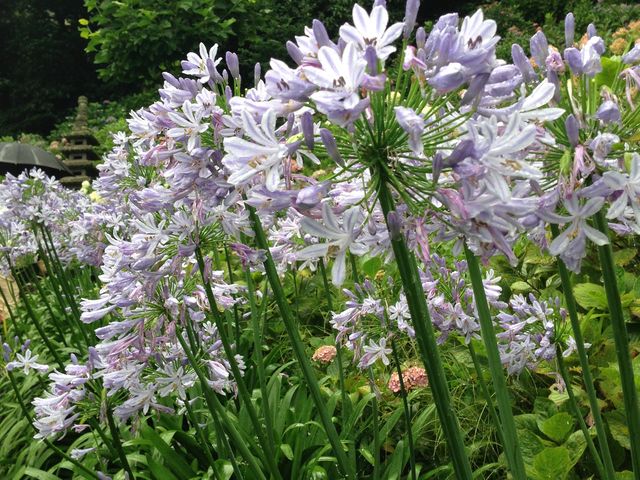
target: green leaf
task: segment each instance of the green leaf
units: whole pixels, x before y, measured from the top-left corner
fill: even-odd
[[[605,418],[612,436],[623,448],[630,450],[631,448],[630,434],[625,415],[618,410],[605,413]]]
[[[624,266],[631,262],[635,258],[637,254],[637,249],[629,248],[625,248],[627,249],[616,250],[613,254],[614,259],[614,263],[618,266]]]
[[[142,435],[145,439],[149,440],[158,451],[166,464],[172,472],[182,480],[187,480],[195,476],[195,473],[181,455],[180,455],[168,444],[163,440],[159,434],[154,431],[151,427],[144,425],[141,430]]]
[[[30,467],[26,467],[24,471],[24,475],[34,478],[38,480],[58,480],[60,478],[48,472],[35,468]]]
[[[523,293],[528,292],[532,290],[532,288],[527,282],[521,281],[517,281],[513,283],[512,282],[511,286],[511,290],[515,293]]]
[[[614,59],[606,57],[601,57],[602,71],[595,76],[595,80],[598,87],[605,85],[611,88],[617,76],[618,71],[620,71],[622,66],[620,59]]]
[[[294,456],[293,450],[289,444],[284,443],[280,445],[280,448],[283,453],[288,460],[293,460]]]
[[[535,480],[562,480],[566,478],[571,468],[569,452],[567,448],[560,446],[561,447],[546,448],[535,457],[533,463],[533,467],[530,473]]]
[[[366,461],[372,465],[375,465],[375,461],[374,457],[370,451],[366,448],[365,447],[361,447],[358,451],[362,454]]]
[[[538,421],[539,430],[549,438],[557,443],[563,443],[564,441],[573,430],[575,422],[572,416],[565,412],[561,412],[543,421]]]
[[[231,462],[223,459],[219,459],[214,462],[214,467],[217,473],[220,480],[230,480],[233,475],[234,471]]]
[[[586,309],[596,308],[602,310],[606,310],[608,305],[607,303],[606,294],[603,286],[591,283],[584,283],[575,285],[574,290],[574,295],[577,302],[580,306]]]

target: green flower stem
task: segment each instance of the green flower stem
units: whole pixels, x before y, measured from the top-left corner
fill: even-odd
[[[201,250],[197,247],[195,253],[207,297],[209,303],[210,311],[217,327],[224,350],[238,388],[238,393],[246,408],[256,435],[264,451],[264,459],[267,467],[274,478],[282,478],[276,465],[275,445],[267,440],[253,403],[251,395],[244,381],[244,379],[234,355],[234,352],[228,339],[224,332],[225,322],[219,310],[209,281],[206,277],[204,259]]]
[[[350,410],[351,403],[346,391],[346,386],[344,376],[342,350],[341,346],[336,341],[336,358],[338,370],[338,378],[341,395],[342,409],[341,407],[342,425],[346,425]],[[322,278],[329,312],[333,312],[333,302],[332,295],[324,261],[323,259],[319,259],[319,268]],[[350,448],[348,453],[353,454],[352,462],[353,460],[355,463],[355,451]],[[326,327],[326,319],[325,321],[325,329]]]
[[[245,279],[247,284],[249,301],[251,322],[254,344],[254,354],[258,375],[262,400],[267,438],[271,445],[276,445],[273,433],[274,431],[271,408],[270,408],[263,354],[262,350],[263,342],[262,332],[260,324],[260,318],[261,314],[256,304],[255,287],[249,266],[245,271]]]
[[[73,314],[71,317],[75,322],[87,346],[91,345],[86,329],[86,325],[80,320],[81,313],[76,300],[76,296],[72,290],[67,279],[68,273],[63,266],[58,256],[49,230],[42,226],[40,226],[43,238],[44,250],[38,240],[39,251],[47,269],[52,283],[55,281],[61,288],[63,295],[57,289],[53,288],[56,294],[62,310],[66,313],[65,304],[68,305]],[[43,253],[46,249],[46,254]]]
[[[228,417],[225,409],[209,385],[205,375],[189,347],[184,339],[178,331],[176,336],[199,380],[208,407],[214,421],[222,421],[240,454],[245,458],[249,467],[253,472],[253,478],[260,480],[266,480],[261,468],[256,459],[248,449],[246,439],[243,438]]]
[[[46,333],[40,321],[40,319],[32,307],[27,295],[26,291],[24,291],[24,285],[17,274],[16,270],[12,268],[11,271],[13,276],[17,283],[19,293],[28,315],[53,358],[62,370],[64,368],[64,364],[58,352],[58,349],[54,346],[49,337]]]
[[[106,415],[108,424],[116,451],[118,452],[118,456],[122,465],[122,466],[132,480],[136,478],[135,477],[128,462],[127,458],[122,445],[118,428],[115,423],[111,407],[105,398],[106,408]]]
[[[203,431],[191,406],[189,398],[185,398],[184,403],[190,423],[192,424],[196,432],[197,436],[205,447],[205,455],[210,466],[212,467],[216,480],[220,480],[219,476],[215,467],[215,461],[211,450],[210,445]]]
[[[457,418],[452,408],[449,389],[429,313],[415,258],[408,248],[403,237],[390,238],[416,334],[416,340],[429,378],[434,400],[448,446],[452,461],[458,480],[470,480],[472,476],[471,468]],[[378,198],[387,222],[389,213],[395,210],[394,202],[387,183],[386,175],[381,168],[378,189]]]
[[[118,456],[118,452],[115,449],[111,441],[109,440],[104,431],[100,426],[99,422],[95,418],[91,418],[87,420],[87,424],[89,424],[92,430],[96,432],[109,452],[110,455],[114,458]],[[97,439],[94,434],[95,441],[97,442]]]
[[[5,293],[3,287],[0,287],[0,295],[8,312],[14,326],[16,330],[19,330],[17,322],[17,318]],[[4,337],[8,339],[8,323],[5,318],[3,322],[3,327]]]
[[[598,247],[599,255],[605,289],[616,350],[617,360],[620,373],[627,424],[629,428],[630,438],[635,439],[640,439],[640,411],[634,377],[633,367],[630,354],[628,334],[625,323],[616,277],[611,244]],[[634,476],[635,480],[640,480],[640,441],[631,441],[631,453]],[[609,238],[608,228],[603,210],[594,215],[597,228]]]
[[[360,283],[360,277],[359,277],[357,265],[356,260],[354,255],[349,252],[348,255],[350,262],[354,283]]]
[[[415,448],[413,438],[411,416],[410,409],[408,401],[408,397],[403,378],[400,360],[397,351],[397,347],[395,339],[391,338],[392,353],[399,380],[401,398],[402,398],[405,421],[407,432],[407,438],[410,452],[409,461],[410,459],[411,476],[412,480],[417,480],[415,457]]]
[[[240,345],[240,319],[237,305],[233,305],[234,319],[234,336],[236,345]],[[234,274],[231,262],[231,257],[227,246],[225,243],[224,250],[227,269],[228,269],[229,281],[232,285],[235,281],[234,278]]]
[[[80,462],[72,457],[45,438],[41,441],[49,448],[78,468],[86,478],[92,478],[90,479],[100,480],[97,474],[84,467]],[[6,371],[7,374],[21,410],[24,416],[27,420],[34,432],[38,433],[37,430],[33,424],[31,416],[20,393],[14,377],[11,371]]]
[[[486,350],[489,368],[494,386],[500,419],[500,425],[503,435],[503,445],[513,477],[517,479],[527,479],[524,464],[518,444],[518,438],[511,406],[512,402],[507,388],[503,365],[502,365],[496,339],[496,335],[488,303],[478,260],[465,243],[465,253],[471,279],[475,302],[480,322],[482,337]]]
[[[504,439],[500,419],[494,405],[494,402],[486,382],[484,379],[484,373],[477,357],[473,343],[468,343],[468,349],[472,359],[480,387],[486,400],[490,415],[496,428],[497,434],[500,442],[504,445]],[[510,454],[506,450],[504,454]]]
[[[373,394],[372,399],[372,411],[373,433],[374,436],[373,441],[373,450],[374,464],[373,479],[378,480],[380,477],[380,457],[379,416],[379,410],[378,405],[375,379],[372,368],[368,368],[370,387]]]
[[[255,240],[258,247],[266,252],[266,257],[264,264],[266,274],[278,306],[295,354],[321,418],[321,422],[337,460],[338,465],[345,477],[355,479],[357,475],[348,460],[337,432],[327,408],[314,372],[308,359],[295,321],[277,272],[261,222],[253,207],[248,206],[250,217],[255,235]]]
[[[606,479],[615,479],[615,472],[613,472],[613,476],[609,476],[609,472],[605,470],[601,457],[592,439],[581,412],[571,384],[571,378],[566,367],[560,346],[556,344],[556,358],[560,373],[565,384],[565,388],[569,397],[569,403],[574,415],[578,420],[579,426],[583,433],[594,462],[601,478]]]
[[[57,331],[60,338],[65,347],[68,347],[66,336],[62,330],[60,323],[57,317],[54,313],[39,280],[37,279],[35,274],[32,271],[29,277],[30,283],[35,286],[36,290],[37,290],[41,300],[50,317],[52,323]],[[75,334],[75,333],[72,329],[72,334]],[[74,341],[76,340],[74,335],[73,335]]]
[[[557,259],[557,265],[567,309],[572,329],[582,373],[583,380],[595,426],[599,444],[601,451],[605,475],[601,475],[608,480],[613,480],[615,477],[615,471],[608,442],[608,438],[597,397],[594,380],[591,371],[587,352],[577,312],[577,306],[573,292],[571,279],[565,264],[562,260]],[[559,230],[557,225],[551,224],[551,231],[554,238],[558,236]]]

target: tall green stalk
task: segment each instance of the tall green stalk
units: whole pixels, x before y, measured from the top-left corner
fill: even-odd
[[[220,420],[224,425],[239,452],[245,459],[255,478],[259,480],[266,480],[261,468],[255,457],[248,448],[246,440],[242,437],[228,417],[224,407],[220,402],[216,395],[208,384],[208,380],[193,353],[180,333],[181,332],[177,332],[176,336],[197,376],[203,392],[207,406],[215,422]]]
[[[465,253],[471,279],[475,302],[480,322],[482,337],[486,350],[489,368],[494,386],[500,419],[500,426],[502,430],[503,444],[512,475],[517,479],[526,479],[526,474],[521,452],[519,448],[516,428],[511,406],[512,402],[508,391],[503,367],[496,339],[496,335],[488,303],[478,260],[465,244]]]
[[[251,394],[246,385],[241,371],[235,358],[233,350],[224,329],[225,325],[222,316],[219,311],[209,280],[206,276],[204,260],[201,250],[197,247],[195,253],[198,265],[203,282],[211,313],[219,333],[221,342],[238,388],[238,393],[246,408],[253,427],[261,445],[264,450],[264,461],[272,476],[277,479],[282,478],[276,465],[275,445],[266,438],[263,429],[252,401]]]
[[[315,405],[319,413],[323,427],[336,457],[339,469],[345,477],[355,479],[356,473],[348,460],[337,432],[327,408],[316,377],[305,351],[299,332],[277,272],[261,222],[253,207],[248,206],[250,217],[255,235],[256,246],[266,252],[266,258],[264,264],[266,275],[272,290],[288,335],[292,344],[294,353],[307,383]]]
[[[626,327],[616,277],[611,244],[598,247],[599,256],[609,311],[611,324],[616,348],[617,361],[620,373],[627,423],[631,439],[640,439],[640,408],[634,378],[633,366],[630,354],[628,333]],[[640,441],[631,441],[631,454],[634,476],[635,480],[640,480]],[[609,238],[608,227],[602,210],[595,215],[595,221],[598,229]]]
[[[423,362],[429,378],[435,404],[442,426],[456,474],[459,480],[470,480],[473,475],[456,415],[452,408],[450,394],[446,377],[439,353],[439,348],[437,344],[415,258],[408,248],[402,235],[395,237],[390,230],[392,247],[401,278],[416,335],[416,339]],[[395,211],[395,204],[389,188],[384,170],[381,169],[378,190],[378,198],[389,228],[389,213]]]
[[[415,457],[415,449],[413,437],[410,408],[408,401],[408,393],[405,387],[399,356],[397,350],[397,346],[394,338],[391,338],[392,353],[400,386],[400,392],[402,400],[406,427],[407,431],[407,437],[410,453],[409,458],[410,462],[411,476],[412,480],[417,480]]]
[[[582,370],[582,376],[596,430],[596,432],[602,455],[602,459],[605,475],[602,477],[610,480],[614,479],[615,475],[615,468],[614,468],[604,422],[601,414],[593,379],[590,368],[588,356],[577,312],[577,306],[573,292],[571,279],[568,271],[563,261],[558,258],[557,265],[570,322],[572,329],[578,355],[579,362]],[[553,236],[557,237],[559,233],[557,225],[551,224],[551,231]],[[570,385],[566,388],[570,389]]]
[[[273,433],[274,431],[272,416],[267,388],[266,374],[262,350],[263,342],[262,332],[260,326],[260,320],[261,312],[259,312],[256,304],[255,291],[255,287],[249,266],[248,266],[245,271],[245,278],[247,285],[252,329],[254,344],[254,354],[259,381],[266,429],[267,439],[272,445],[276,445]]]
[[[111,434],[113,442],[113,445],[115,448],[123,468],[127,473],[130,479],[134,480],[135,477],[128,462],[127,458],[122,445],[118,428],[115,423],[111,407],[108,402],[107,398],[103,398],[106,404],[106,415],[108,424]]]
[[[64,369],[64,363],[61,358],[55,345],[51,341],[49,337],[46,333],[40,321],[40,317],[36,313],[32,306],[24,289],[24,285],[17,273],[15,269],[12,268],[12,275],[17,283],[20,297],[22,300],[28,315],[35,327],[49,352],[58,364],[61,369]]]
[[[72,457],[45,438],[43,441],[48,448],[49,448],[78,468],[82,472],[81,474],[87,478],[98,480],[101,478],[95,473],[86,468],[82,463]],[[32,418],[27,408],[21,395],[12,372],[6,371],[7,375],[9,379],[19,405],[22,412],[32,430],[37,433],[37,430],[33,424]]]
[[[562,350],[558,344],[556,347],[556,356],[557,362],[561,376],[565,384],[565,388],[569,397],[569,404],[573,412],[577,419],[582,432],[585,437],[586,442],[600,476],[604,479],[615,479],[615,471],[612,477],[606,470],[602,461],[601,456],[595,446],[581,412],[571,384],[571,380],[562,355]]]

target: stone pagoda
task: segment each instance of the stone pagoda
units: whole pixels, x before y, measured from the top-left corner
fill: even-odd
[[[94,150],[94,146],[99,144],[88,128],[88,101],[86,96],[80,96],[78,99],[78,105],[77,114],[73,126],[72,132],[66,135],[60,144],[59,150],[65,157],[63,161],[64,165],[71,171],[73,175],[60,178],[60,182],[67,187],[79,189],[83,181],[90,181],[97,176],[97,169],[96,168],[98,157]]]

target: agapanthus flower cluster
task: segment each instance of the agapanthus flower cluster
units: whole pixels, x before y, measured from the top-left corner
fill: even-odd
[[[409,8],[404,22],[391,23],[385,6],[378,2],[369,10],[355,4],[352,18],[333,40],[319,20],[286,45],[293,62],[273,58],[263,79],[257,68],[254,86],[243,92],[236,55],[226,52],[226,71],[216,45],[189,53],[182,65],[184,78],[165,73],[158,102],[130,114],[129,133],[118,133],[93,185],[96,201],[77,218],[75,238],[86,247],[70,256],[100,262],[102,284],[97,297],[83,300],[81,321],[95,325],[98,341],[86,364],[72,361],[65,374],[53,373],[50,393],[36,404],[43,437],[62,431],[72,425],[90,384],[102,383],[122,420],[168,406],[158,398],[183,400],[195,380],[194,367],[181,344],[196,344],[211,387],[220,394],[234,391],[233,364],[242,372],[243,363],[211,319],[245,303],[246,290],[226,276],[217,254],[225,246],[250,273],[260,272],[269,252],[281,274],[291,269],[323,269],[326,263],[333,286],[347,286],[345,308],[331,317],[339,345],[347,345],[361,369],[390,364],[391,344],[398,337],[410,342],[415,334],[404,293],[389,276],[358,281],[351,288],[348,272],[355,278],[358,258],[379,257],[390,264],[393,241],[403,237],[419,261],[424,293],[441,342],[454,335],[464,344],[479,336],[479,323],[463,261],[452,265],[432,253],[431,242],[455,241],[455,256],[466,246],[484,259],[502,253],[515,265],[514,243],[525,233],[577,271],[589,240],[600,245],[608,240],[591,225],[591,217],[603,208],[619,233],[637,231],[639,155],[627,155],[636,130],[634,110],[640,79],[636,47],[619,60],[621,75],[610,81],[601,77],[604,45],[592,27],[583,43],[575,44],[569,16],[564,53],[549,45],[541,31],[531,39],[531,62],[520,46],[513,46],[513,64],[495,58],[496,25],[479,11],[461,21],[456,13],[440,17],[430,33],[418,28],[410,45],[416,12]],[[557,307],[532,298],[501,301],[500,279],[490,271],[484,278],[485,294],[497,315],[504,363],[512,374],[552,358]],[[34,207],[27,216],[11,211],[0,223],[16,239],[28,234],[22,222],[36,219],[63,227]],[[10,179],[4,198],[19,197],[32,179]],[[268,234],[269,250],[255,246],[256,222],[253,211]],[[554,240],[548,238],[547,223],[561,224],[561,234]],[[389,68],[393,54],[400,56],[400,72]],[[48,208],[59,199],[45,195]],[[41,188],[58,191],[40,178]],[[73,253],[71,232],[65,248]],[[397,48],[401,35],[409,46]]]
[[[86,241],[89,231],[93,234],[97,231],[84,222],[84,216],[93,212],[93,204],[89,197],[81,192],[65,188],[56,180],[46,175],[40,169],[34,169],[16,176],[8,174],[0,184],[0,268],[4,275],[9,275],[11,268],[38,261],[38,248],[44,249],[45,236],[52,243],[61,261],[68,264],[75,260],[85,264],[97,264],[100,254],[100,249],[95,242]]]

